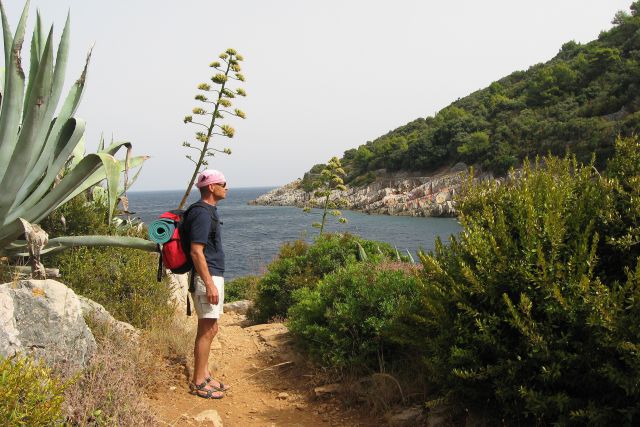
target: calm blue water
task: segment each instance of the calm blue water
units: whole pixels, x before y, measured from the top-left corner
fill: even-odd
[[[246,203],[272,188],[244,188],[228,190],[228,198],[219,203],[218,210],[222,223],[222,232],[223,244],[226,255],[226,278],[230,279],[245,275],[263,273],[267,264],[275,257],[282,243],[300,238],[311,240],[319,231],[310,225],[321,220],[321,210],[315,210],[310,213],[305,213],[299,208],[287,207],[250,206]],[[417,261],[417,249],[431,250],[438,235],[445,241],[449,235],[460,232],[460,227],[456,219],[438,218],[395,217],[383,215],[369,215],[351,211],[342,211],[349,223],[339,225],[334,217],[328,217],[325,230],[330,231],[349,232],[369,239],[387,242],[397,247],[400,251],[409,250]],[[176,208],[182,195],[182,191],[159,191],[155,192],[128,192],[130,209],[146,223],[152,222],[164,211]],[[189,203],[197,200],[199,193],[193,191]]]

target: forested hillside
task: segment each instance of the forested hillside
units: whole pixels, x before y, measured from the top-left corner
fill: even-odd
[[[614,27],[600,34],[597,40],[583,45],[572,41],[564,44],[557,55],[547,63],[534,65],[526,71],[517,71],[466,97],[455,101],[432,117],[419,118],[355,149],[346,150],[342,159],[347,175],[347,183],[359,185],[374,181],[377,170],[431,172],[447,165],[462,161],[502,175],[512,166],[517,166],[523,158],[537,155],[574,153],[580,161],[589,161],[595,153],[597,166],[603,165],[612,153],[616,136],[637,133],[640,123],[640,0],[631,4],[631,12],[618,12],[613,20]],[[304,183],[322,168],[317,164],[305,177]]]

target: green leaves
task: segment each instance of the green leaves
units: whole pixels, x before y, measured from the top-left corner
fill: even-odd
[[[23,42],[29,3],[27,2],[15,35],[11,36],[4,8],[0,1],[0,10],[2,18],[6,65],[0,113],[0,186],[3,190],[0,194],[0,253],[4,253],[8,245],[21,233],[19,228],[20,218],[36,224],[57,207],[85,189],[106,179],[109,203],[109,217],[115,207],[119,193],[120,173],[135,164],[140,165],[147,157],[129,158],[124,162],[116,160],[113,156],[122,146],[127,146],[127,155],[131,147],[128,143],[114,144],[105,151],[84,157],[84,121],[73,118],[84,88],[90,52],[80,77],[72,86],[55,119],[54,118],[64,83],[69,47],[70,22],[68,17],[54,58],[53,27],[45,34],[38,14],[31,41],[29,77],[26,81],[21,62],[21,50]]]

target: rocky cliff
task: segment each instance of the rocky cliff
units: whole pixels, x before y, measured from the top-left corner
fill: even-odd
[[[368,213],[425,217],[430,216],[456,216],[454,197],[464,179],[468,173],[467,165],[458,162],[452,169],[430,176],[408,176],[400,174],[392,175],[385,174],[369,185],[360,187],[349,187],[347,191],[341,194],[334,192],[331,196],[331,200],[344,199],[344,208]],[[320,200],[302,189],[300,185],[300,179],[281,187],[273,190],[250,202],[249,204],[277,206],[295,206],[300,207],[309,206],[320,207]]]

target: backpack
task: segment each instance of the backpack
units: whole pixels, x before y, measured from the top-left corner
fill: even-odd
[[[158,250],[160,254],[157,280],[161,281],[163,274],[163,267],[170,270],[176,274],[183,274],[193,270],[194,266],[190,257],[190,243],[185,234],[184,226],[186,217],[192,208],[201,202],[195,202],[186,210],[172,210],[162,213],[159,217],[160,220],[174,226],[174,230],[170,240],[160,246]],[[216,223],[218,222],[212,215],[212,221]]]

